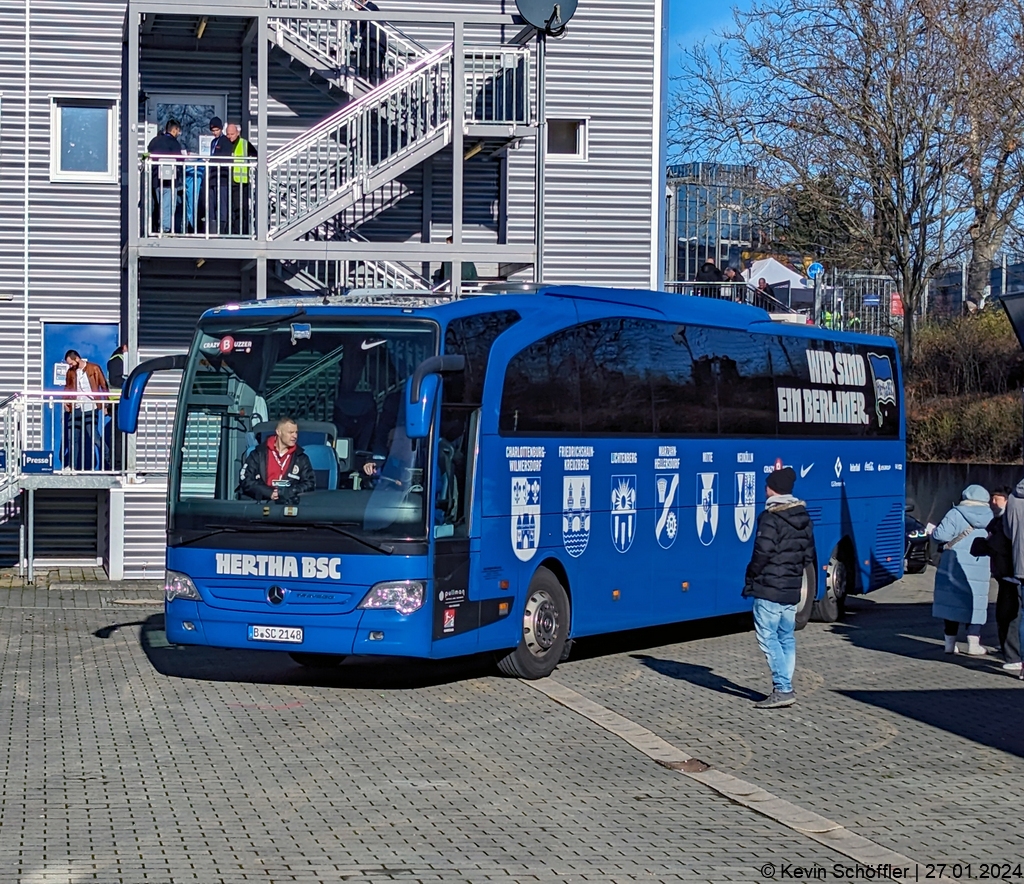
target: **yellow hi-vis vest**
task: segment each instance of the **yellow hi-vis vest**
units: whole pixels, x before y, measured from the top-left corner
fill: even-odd
[[[247,184],[249,180],[249,172],[248,165],[237,165],[232,165],[232,179],[235,183],[242,184]],[[245,138],[239,137],[235,144],[233,155],[237,157],[248,157],[248,143]]]

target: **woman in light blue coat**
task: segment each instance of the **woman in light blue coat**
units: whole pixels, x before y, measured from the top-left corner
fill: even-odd
[[[987,537],[986,527],[992,518],[989,492],[979,485],[970,485],[964,490],[961,502],[949,510],[932,534],[932,539],[944,545],[934,584],[933,616],[944,620],[945,653],[957,653],[956,638],[960,622],[967,624],[968,654],[978,656],[986,653],[980,642],[981,629],[987,618],[990,573],[987,558],[972,555],[970,550],[975,537]]]

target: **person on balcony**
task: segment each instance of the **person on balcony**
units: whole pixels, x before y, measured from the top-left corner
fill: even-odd
[[[69,367],[65,379],[65,392],[76,394],[76,398],[67,400],[63,406],[69,420],[66,426],[70,435],[68,455],[64,466],[72,466],[77,470],[91,470],[100,469],[104,458],[98,457],[95,450],[98,442],[102,443],[98,430],[104,417],[104,406],[96,400],[101,399],[105,400],[109,391],[107,381],[101,368],[85,359],[74,349],[66,351],[65,361]]]
[[[184,181],[182,165],[173,163],[154,161],[152,167],[152,185],[155,211],[154,228],[159,218],[159,229],[164,233],[181,232],[181,222],[179,214],[182,204],[182,196]],[[181,156],[186,153],[177,137],[181,134],[181,124],[172,118],[167,121],[164,132],[154,137],[149,143],[147,149],[150,156],[158,158],[162,156]]]
[[[214,234],[226,233],[230,215],[228,200],[230,175],[223,167],[223,161],[214,159],[211,163],[207,178],[208,200],[207,231]],[[223,131],[223,121],[217,116],[210,118],[209,128],[213,138],[210,145],[210,158],[230,156],[235,147],[228,139]]]
[[[248,162],[236,162],[231,165],[229,176],[231,181],[222,183],[222,193],[221,212],[225,203],[230,206],[229,228],[226,232],[230,234],[248,236],[252,225],[251,188],[251,168]],[[216,156],[242,158],[257,158],[257,152],[254,146],[241,136],[241,127],[235,123],[228,123],[224,131],[226,144],[218,143]],[[221,182],[228,176],[222,175]]]

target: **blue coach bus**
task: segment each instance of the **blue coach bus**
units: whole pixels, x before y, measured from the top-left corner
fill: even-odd
[[[792,465],[814,523],[818,565],[807,571],[798,622],[837,619],[847,594],[871,591],[903,576],[905,446],[899,359],[893,340],[775,322],[761,309],[709,299],[632,291],[550,286],[528,293],[437,299],[422,294],[370,293],[331,299],[271,300],[217,308],[202,315],[190,354],[143,362],[132,374],[121,404],[121,428],[133,433],[145,382],[155,370],[183,370],[170,464],[167,530],[166,625],[168,640],[179,644],[286,651],[303,666],[331,666],[350,654],[444,658],[492,650],[505,673],[535,679],[551,672],[578,637],[750,610],[740,591],[769,471]],[[282,416],[291,416],[316,477],[316,488],[288,501],[257,500],[243,495],[239,470],[250,451],[266,442]]]

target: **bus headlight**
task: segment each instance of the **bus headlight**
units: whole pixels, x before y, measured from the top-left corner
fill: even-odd
[[[165,598],[168,603],[178,599],[184,599],[198,601],[203,600],[191,578],[182,573],[168,570],[165,574]]]
[[[388,581],[375,584],[368,592],[360,603],[358,607],[362,609],[393,609],[404,615],[410,614],[422,607],[425,596],[425,585],[424,581],[407,580],[403,581]]]

